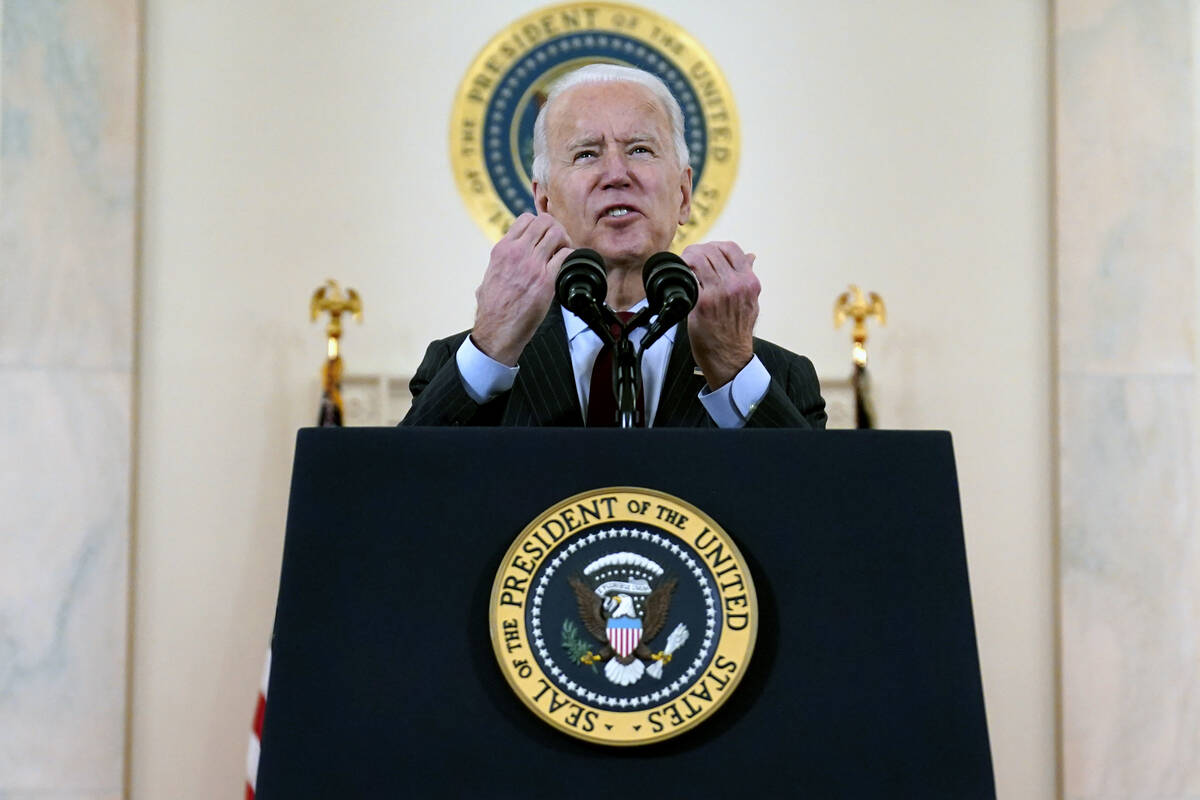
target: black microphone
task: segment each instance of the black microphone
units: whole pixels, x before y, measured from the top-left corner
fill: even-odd
[[[559,271],[556,281],[556,296],[560,304],[577,315],[588,306],[594,306],[604,302],[607,292],[606,268],[602,257],[594,250],[582,248],[574,250],[572,254],[566,258]]]
[[[643,267],[643,280],[650,310],[656,311],[658,318],[651,324],[642,340],[640,349],[644,352],[648,347],[674,325],[686,317],[697,302],[699,290],[698,282],[692,270],[679,256],[669,252],[662,252],[652,255]]]
[[[556,279],[556,297],[560,305],[578,316],[594,329],[599,327],[607,333],[609,327],[603,322],[601,308],[607,295],[606,269],[602,256],[592,249],[579,248],[564,260]]]

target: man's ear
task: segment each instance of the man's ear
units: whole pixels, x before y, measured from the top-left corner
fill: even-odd
[[[680,186],[681,190],[681,202],[679,212],[678,225],[686,224],[690,218],[690,211],[692,191],[692,170],[689,165],[682,173]]]
[[[537,181],[533,181],[532,186],[533,194],[536,208],[538,213],[549,213],[549,198],[542,184]]]

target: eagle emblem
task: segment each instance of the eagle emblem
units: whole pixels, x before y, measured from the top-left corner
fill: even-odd
[[[662,679],[664,666],[670,662],[673,654],[688,638],[687,626],[680,624],[676,625],[663,648],[655,652],[650,646],[668,622],[672,594],[677,584],[675,577],[664,577],[664,569],[653,560],[631,552],[619,552],[606,555],[589,563],[580,575],[571,576],[568,580],[575,594],[580,621],[595,641],[588,643],[579,636],[574,625],[564,622],[563,646],[577,663],[593,666],[603,663],[605,677],[615,685],[630,686],[647,674],[656,679]]]

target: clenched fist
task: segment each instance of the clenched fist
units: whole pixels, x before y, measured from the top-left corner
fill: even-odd
[[[492,249],[489,264],[476,294],[477,308],[471,337],[478,349],[495,360],[513,367],[548,310],[553,297],[557,272],[572,250],[569,238],[561,225],[551,215],[526,213],[518,217],[505,235]]]
[[[758,298],[762,287],[752,268],[756,256],[745,252],[734,242],[711,242],[688,246],[680,256],[694,271],[700,287],[698,300],[688,319],[688,331],[694,359],[702,371],[710,389],[717,389],[732,380],[753,358],[753,332],[759,311]]]

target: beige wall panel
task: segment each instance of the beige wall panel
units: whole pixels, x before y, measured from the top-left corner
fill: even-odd
[[[490,245],[466,215],[449,172],[448,119],[457,83],[488,39],[535,3],[498,2],[463,11],[448,5],[369,2],[149,2],[147,12],[145,252],[136,632],[133,758],[134,797],[228,795],[241,781],[244,739],[273,613],[294,431],[315,419],[314,375],[324,353],[321,331],[306,318],[310,290],[331,275],[364,293],[366,323],[348,326],[343,348],[351,371],[397,373],[414,369],[429,339],[467,327]],[[649,6],[682,25],[712,52],[732,86],[742,119],[744,147],[740,175],[725,213],[710,234],[757,251],[764,292],[759,334],[812,356],[823,376],[849,372],[848,332],[831,329],[832,299],[852,281],[886,296],[892,321],[871,340],[882,425],[950,429],[955,435],[989,718],[1002,797],[1050,798],[1055,788],[1051,529],[1047,8],[1036,2],[729,3],[670,1]]]

